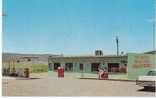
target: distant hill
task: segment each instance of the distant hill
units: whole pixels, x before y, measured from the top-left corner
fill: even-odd
[[[16,59],[24,57],[38,57],[40,61],[43,61],[48,62],[48,57],[51,56],[59,56],[61,55],[47,54],[26,54],[12,53],[2,53],[2,62],[6,62],[11,59]]]

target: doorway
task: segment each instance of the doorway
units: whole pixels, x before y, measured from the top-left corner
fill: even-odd
[[[101,63],[92,63],[91,66],[91,71],[94,72],[98,72],[98,71],[100,64]]]
[[[66,63],[65,66],[65,71],[73,71],[73,63]]]
[[[80,71],[83,71],[84,67],[83,68],[83,64],[80,64],[80,69],[79,67]]]
[[[59,67],[61,66],[60,63],[54,63],[54,70],[56,71],[58,68]]]

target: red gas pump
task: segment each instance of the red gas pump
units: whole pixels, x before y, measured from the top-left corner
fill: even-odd
[[[30,74],[29,69],[30,68],[25,68],[24,71],[24,76],[25,78],[29,78],[29,72]]]
[[[99,79],[102,80],[107,80],[108,78],[108,72],[106,70],[100,69],[99,70]]]
[[[58,74],[59,79],[60,77],[64,77],[64,69],[60,67],[59,66],[57,70]]]

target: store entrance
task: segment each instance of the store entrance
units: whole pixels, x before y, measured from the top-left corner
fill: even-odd
[[[98,72],[98,69],[100,65],[100,63],[92,63],[91,66],[91,71],[94,72]]]
[[[60,63],[54,63],[54,70],[56,71],[57,70],[60,65],[61,67]]]

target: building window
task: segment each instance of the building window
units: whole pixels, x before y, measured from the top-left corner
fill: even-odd
[[[73,71],[73,63],[66,63],[65,66],[65,71]]]
[[[91,66],[91,71],[93,72],[97,72],[99,68],[100,64],[101,63],[92,63]]]
[[[108,63],[108,72],[119,72],[119,63]]]
[[[83,71],[83,64],[80,64],[80,70]]]

